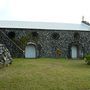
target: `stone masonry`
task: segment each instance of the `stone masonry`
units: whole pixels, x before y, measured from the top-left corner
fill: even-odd
[[[63,30],[42,30],[34,29],[36,30],[32,29],[13,29],[9,28],[11,29],[4,29],[5,34],[10,38],[19,46],[24,50],[25,50],[26,43],[30,41],[31,42],[32,42],[36,43],[38,51],[39,51],[39,57],[57,57],[56,53],[56,51],[58,48],[61,52],[59,56],[58,57],[63,57],[68,58],[66,57],[70,58],[71,57],[70,53],[71,55],[71,47],[74,45],[78,47],[82,52],[83,50],[83,57],[88,53],[90,53],[90,32],[88,31],[72,31],[74,30],[70,31],[66,30],[67,31]],[[15,54],[15,55],[12,56],[17,57],[24,57],[24,54],[19,51],[19,49],[12,44],[11,44],[9,40],[7,40],[5,41],[3,37],[2,39],[3,35],[3,33],[0,38],[1,42],[2,42],[7,45],[9,49],[12,54],[16,53]],[[26,40],[24,44],[21,44],[21,42],[22,36],[24,40]],[[11,35],[12,37],[9,36],[12,31],[14,35]],[[32,35],[33,31],[34,33],[34,34],[36,33],[37,35]],[[1,35],[1,31],[0,33]],[[12,47],[13,45],[13,49]],[[17,52],[18,50],[18,54]],[[6,42],[3,42],[4,41]]]

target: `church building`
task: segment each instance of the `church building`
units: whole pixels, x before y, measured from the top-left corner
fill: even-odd
[[[0,43],[5,44],[8,49],[10,50],[12,57],[18,57],[33,58],[46,57],[55,58],[60,57],[76,59],[82,58],[88,53],[90,53],[90,24],[87,22],[83,20],[80,24],[65,23],[61,23],[45,22],[34,22],[16,21],[0,21]]]

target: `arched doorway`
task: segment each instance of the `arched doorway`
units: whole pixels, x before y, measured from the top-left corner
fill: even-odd
[[[29,42],[26,47],[25,50],[25,58],[36,58],[37,57],[37,53],[36,46],[34,43]]]
[[[68,57],[73,59],[82,58],[84,57],[84,50],[83,46],[79,43],[77,43],[73,42],[69,44],[68,51]]]

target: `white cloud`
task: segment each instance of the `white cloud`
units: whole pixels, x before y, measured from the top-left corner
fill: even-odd
[[[90,17],[89,18],[90,14],[89,9],[90,8],[89,4],[89,0],[1,0],[0,3],[2,2],[3,4],[1,6],[2,12],[4,9],[4,13],[6,9],[7,16],[5,16],[5,19],[18,20],[33,21],[49,21],[53,22],[51,21],[56,22],[80,22],[81,20],[81,18],[83,15],[87,17],[87,21]],[[7,7],[7,9],[3,8],[6,7]],[[8,1],[8,3],[5,2]]]
[[[0,10],[4,8],[6,5],[6,0],[0,0]]]
[[[0,0],[0,20],[4,20],[8,18],[9,16],[9,11],[8,8],[9,10],[8,5],[8,1],[6,0]]]

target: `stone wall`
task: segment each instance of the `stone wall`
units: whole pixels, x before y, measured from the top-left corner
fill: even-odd
[[[28,37],[28,40],[25,42],[33,42],[37,44],[37,48],[39,44],[40,47],[42,47],[38,50],[40,50],[39,55],[41,57],[57,57],[56,50],[56,49],[60,49],[61,53],[61,55],[59,56],[58,57],[65,57],[69,57],[70,51],[69,49],[70,45],[78,45],[80,49],[81,46],[83,49],[84,55],[88,53],[90,53],[90,32],[76,31],[69,31],[59,30],[61,31],[53,30],[33,30],[27,29],[29,30],[25,29],[5,29],[5,32],[8,36],[8,33],[13,32],[15,32],[15,38],[13,40],[19,45],[20,45],[20,48],[21,46],[24,51],[25,49],[26,43],[25,45],[21,45],[20,43],[21,43],[20,41],[22,37],[26,37],[24,38]],[[38,33],[38,37],[34,37],[33,39],[33,36],[31,34],[33,33],[31,32],[36,32]],[[59,37],[57,38],[53,38],[53,36],[51,36],[55,33],[59,34]],[[10,48],[15,51],[15,49],[9,46],[9,48]],[[75,33],[79,33],[76,35],[75,37]],[[79,34],[79,38],[78,36]],[[16,52],[17,54],[17,51]]]
[[[69,51],[69,46],[72,42],[73,43],[79,44],[83,47],[84,55],[88,53],[90,53],[90,39],[89,35],[90,37],[90,32],[85,32],[79,31],[81,32],[73,31],[65,31],[61,30],[63,31],[40,31],[39,34],[40,38],[39,43],[41,44],[42,48],[42,56],[49,57],[56,57],[54,50],[51,49],[55,48],[59,48],[62,52],[61,56],[59,57],[68,57]],[[58,33],[60,36],[57,40],[53,39],[52,36],[53,33]],[[77,33],[80,35],[80,38],[77,40],[74,39],[74,34]]]

